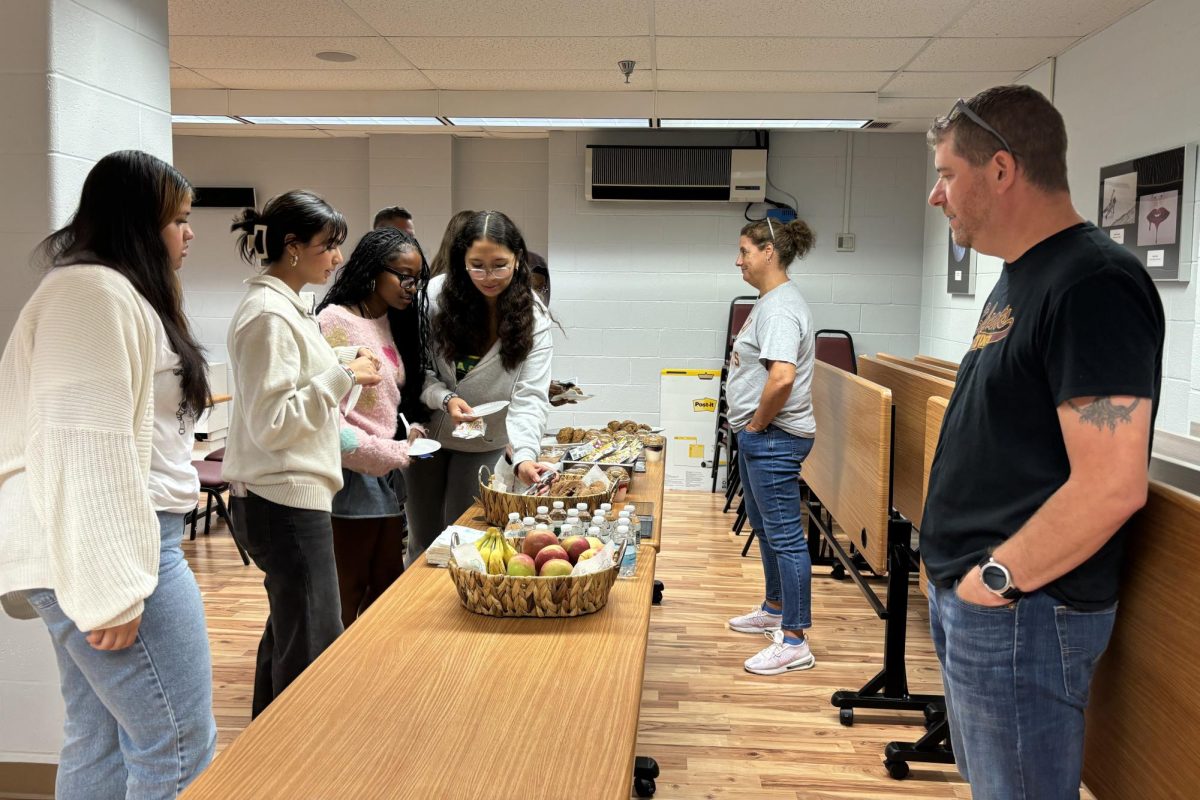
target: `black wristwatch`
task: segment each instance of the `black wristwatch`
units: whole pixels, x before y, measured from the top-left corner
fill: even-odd
[[[1007,600],[1016,600],[1022,596],[1023,592],[1014,585],[1011,574],[1008,568],[996,560],[990,553],[980,563],[980,576],[985,588],[1000,597]]]

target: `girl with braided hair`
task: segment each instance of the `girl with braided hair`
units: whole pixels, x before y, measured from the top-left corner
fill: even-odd
[[[398,413],[403,411],[407,419],[420,424],[430,417],[419,398],[424,384],[424,347],[427,323],[425,286],[430,270],[416,239],[397,228],[380,228],[363,236],[317,310],[317,319],[328,342],[335,347],[360,342],[380,356],[382,382],[364,390],[356,405],[345,416],[342,428],[342,461],[343,487],[333,498],[332,524],[343,624],[348,627],[403,572],[405,527],[403,507],[403,479],[399,471],[409,465],[409,444],[426,433],[424,427],[414,423],[408,436],[396,437]]]

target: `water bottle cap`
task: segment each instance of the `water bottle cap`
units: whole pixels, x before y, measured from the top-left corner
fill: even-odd
[[[537,509],[538,514],[545,514],[549,512],[549,508],[545,506],[538,506]]]
[[[523,519],[523,523],[527,525],[533,525],[535,522],[535,518],[531,516],[528,516]]]

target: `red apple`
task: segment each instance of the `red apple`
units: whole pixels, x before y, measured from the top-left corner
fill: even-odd
[[[561,546],[556,544],[546,546],[539,551],[535,559],[535,563],[539,574],[542,574],[542,569],[547,561],[558,559],[564,560],[570,563],[568,554]]]
[[[525,536],[522,552],[532,558],[536,558],[539,552],[545,547],[558,544],[558,539],[553,533],[535,531]]]
[[[577,561],[582,561],[590,559],[596,556],[602,549],[594,547],[587,550],[579,555]]]
[[[561,545],[566,551],[572,563],[576,562],[580,554],[592,547],[585,537],[579,536],[570,536],[563,540]]]
[[[511,576],[533,576],[537,574],[537,568],[534,559],[522,553],[513,556],[510,560],[507,566],[507,574]]]
[[[572,567],[569,561],[564,558],[552,558],[545,562],[540,571],[538,576],[545,577],[551,577],[566,576],[570,575],[572,571]]]
[[[591,548],[598,550],[604,547],[604,542],[600,539],[596,537],[592,536],[587,536],[587,540],[589,543]]]

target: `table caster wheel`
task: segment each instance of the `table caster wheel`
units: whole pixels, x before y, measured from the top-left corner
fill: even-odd
[[[904,780],[909,774],[909,766],[907,762],[901,761],[885,761],[884,765],[892,779],[899,780]]]
[[[657,605],[661,604],[663,596],[664,585],[661,581],[655,580],[653,585],[652,604]]]
[[[634,790],[638,798],[648,798],[653,797],[656,791],[656,785],[654,779],[648,779],[638,778],[634,780]]]
[[[842,708],[839,712],[839,722],[845,726],[852,726],[854,723],[854,710],[850,708]]]

